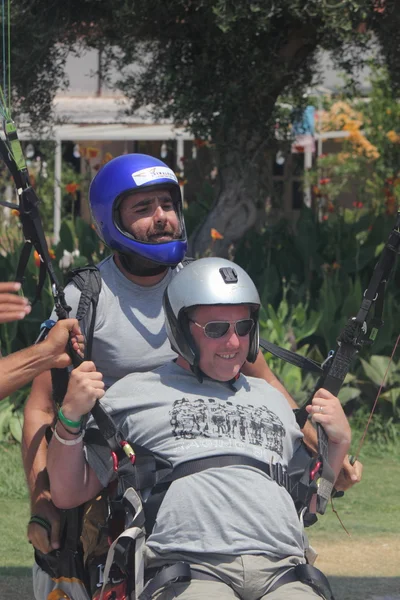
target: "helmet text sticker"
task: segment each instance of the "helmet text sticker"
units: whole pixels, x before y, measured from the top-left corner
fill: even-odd
[[[156,181],[162,179],[168,179],[172,180],[177,183],[178,181],[176,176],[174,172],[170,169],[166,167],[149,167],[136,172],[132,173],[132,177],[134,181],[137,186],[141,186],[150,181]]]

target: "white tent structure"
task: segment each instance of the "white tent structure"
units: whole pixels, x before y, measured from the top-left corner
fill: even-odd
[[[55,125],[47,131],[41,132],[40,136],[32,131],[29,127],[19,127],[19,138],[24,141],[32,141],[40,139],[54,140],[55,144],[54,211],[54,242],[58,242],[61,223],[61,204],[62,142],[67,141],[93,143],[99,142],[130,141],[158,141],[165,142],[172,141],[176,144],[177,168],[183,175],[184,167],[180,157],[184,157],[184,141],[194,140],[194,136],[182,127],[176,127],[170,122],[154,123],[145,111],[130,115],[126,113],[127,104],[125,99],[120,96],[92,96],[56,96],[54,103],[56,119],[63,124]],[[318,148],[318,155],[322,153],[322,144],[324,140],[346,137],[349,132],[337,131],[316,133],[313,136]],[[313,146],[304,145],[304,169],[310,168],[312,163]],[[305,193],[305,201],[310,194]]]
[[[193,136],[182,128],[176,128],[170,124],[143,124],[139,123],[89,124],[80,125],[71,123],[55,126],[47,132],[40,133],[41,139],[53,140],[55,144],[54,201],[54,243],[58,242],[61,223],[61,202],[62,142],[67,141],[79,142],[114,141],[174,141],[176,145],[176,156],[181,158],[184,154],[183,144],[185,140],[193,140]],[[28,129],[22,128],[19,134],[19,138],[24,141],[28,141],[39,138]],[[183,172],[183,163],[178,159],[177,168]]]

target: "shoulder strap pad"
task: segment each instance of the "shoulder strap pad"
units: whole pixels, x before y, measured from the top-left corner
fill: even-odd
[[[79,321],[83,319],[91,306],[96,308],[101,290],[101,275],[99,269],[93,265],[86,265],[86,266],[72,270],[67,275],[67,282],[73,282],[76,287],[81,291],[81,295],[77,311],[76,317]]]

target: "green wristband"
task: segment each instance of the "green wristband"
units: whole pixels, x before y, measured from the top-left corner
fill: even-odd
[[[58,417],[62,424],[63,424],[70,427],[76,428],[81,427],[81,424],[82,420],[77,421],[73,421],[65,417],[65,416],[62,411],[61,407],[58,412]]]

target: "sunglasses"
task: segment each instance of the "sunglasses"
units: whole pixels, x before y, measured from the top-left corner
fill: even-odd
[[[203,329],[205,334],[207,338],[217,339],[223,337],[229,330],[231,325],[233,325],[236,334],[240,337],[244,337],[250,333],[254,326],[254,320],[249,318],[250,319],[244,319],[233,322],[227,321],[211,321],[207,323],[204,326],[191,319],[188,319],[197,326]]]

